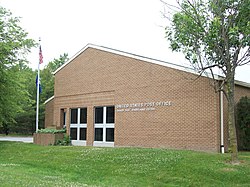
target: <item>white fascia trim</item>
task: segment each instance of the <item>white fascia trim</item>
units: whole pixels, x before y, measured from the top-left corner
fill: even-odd
[[[159,60],[134,54],[118,50],[106,47],[96,45],[92,44],[88,44],[79,51],[65,63],[63,65],[53,72],[54,75],[66,66],[78,56],[88,48],[92,48],[108,52],[123,56],[133,58],[139,60],[140,60],[151,63],[156,64],[167,67],[184,71],[195,74],[200,75],[196,71],[191,68],[167,62]]]
[[[51,97],[44,102],[44,104],[46,104],[53,99],[54,99],[54,96]]]
[[[235,84],[241,86],[245,87],[250,88],[250,83],[243,82],[241,81],[235,80]]]

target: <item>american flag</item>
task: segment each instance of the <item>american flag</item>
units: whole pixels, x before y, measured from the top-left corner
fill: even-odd
[[[40,45],[39,56],[39,63],[42,64],[43,62],[43,58],[41,46]]]

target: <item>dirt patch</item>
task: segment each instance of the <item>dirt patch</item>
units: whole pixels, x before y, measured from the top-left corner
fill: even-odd
[[[221,170],[224,172],[231,172],[238,171],[234,168],[222,168]]]

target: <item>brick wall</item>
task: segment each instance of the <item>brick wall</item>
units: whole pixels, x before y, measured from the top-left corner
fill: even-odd
[[[54,120],[54,99],[52,99],[46,103],[45,108],[45,128],[55,128],[55,124],[53,120]]]
[[[64,136],[64,134],[62,133],[53,134],[51,133],[34,133],[33,136],[34,140],[34,144],[43,145],[47,146],[48,145],[52,145],[57,144],[55,143],[59,140],[63,140]]]
[[[129,146],[158,147],[212,151],[219,151],[220,142],[219,131],[219,95],[215,93],[210,83],[208,78],[200,77],[198,80],[196,75],[170,68],[119,55],[114,54],[91,48],[90,47],[55,75],[55,91],[53,124],[60,128],[60,110],[64,108],[67,112],[66,117],[67,129],[69,129],[69,108],[88,107],[87,134],[87,145],[93,145],[94,135],[94,106],[103,106],[124,104],[143,103],[165,101],[171,101],[171,106],[155,106],[153,111],[140,111],[120,112],[116,111],[115,116],[115,146]]]
[[[237,85],[235,89],[235,103],[238,103],[241,98],[242,97],[246,96],[250,97],[250,88],[248,88],[241,86]]]

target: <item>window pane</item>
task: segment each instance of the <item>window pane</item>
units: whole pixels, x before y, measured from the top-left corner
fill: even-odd
[[[70,136],[71,140],[77,140],[77,128],[70,128]]]
[[[114,106],[109,106],[111,107],[107,107],[106,116],[106,123],[114,123]]]
[[[106,141],[109,142],[114,142],[114,128],[107,128],[106,131]]]
[[[80,111],[80,123],[83,124],[87,123],[87,108],[81,108]]]
[[[87,129],[85,128],[80,128],[80,140],[86,140],[86,133]]]
[[[96,107],[95,110],[95,123],[98,124],[99,123],[103,123],[103,107]]]
[[[78,113],[77,109],[71,109],[71,124],[77,124],[77,111]]]
[[[95,141],[103,141],[103,128],[95,128]]]
[[[66,112],[63,112],[63,127],[66,127]]]

